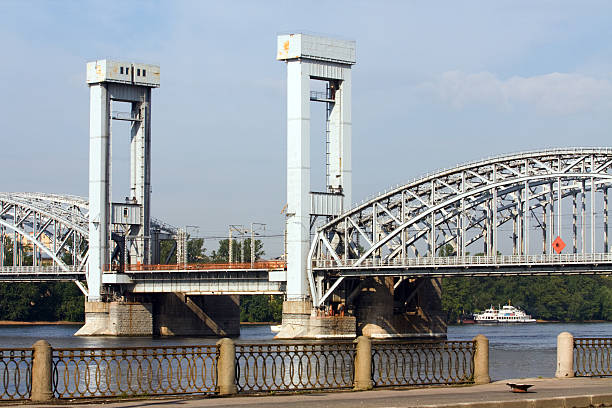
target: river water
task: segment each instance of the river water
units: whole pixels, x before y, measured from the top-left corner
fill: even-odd
[[[490,342],[490,374],[493,380],[534,377],[553,377],[556,369],[556,339],[558,334],[565,331],[572,333],[575,337],[612,337],[612,323],[585,323],[581,324],[549,323],[498,325],[474,325],[452,326],[448,327],[448,340],[470,340],[478,334],[482,334],[488,337]],[[218,339],[212,338],[193,338],[185,337],[147,338],[73,337],[80,325],[50,325],[34,326],[0,326],[0,348],[29,347],[39,339],[45,339],[55,347],[109,347],[213,344]],[[241,337],[236,341],[246,343],[274,343],[273,334],[269,326],[246,325],[241,327]]]

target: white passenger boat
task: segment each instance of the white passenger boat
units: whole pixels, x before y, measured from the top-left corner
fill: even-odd
[[[484,324],[503,323],[534,323],[537,321],[521,310],[509,304],[510,305],[505,305],[501,308],[496,309],[492,306],[481,313],[474,314],[474,319],[476,323]]]

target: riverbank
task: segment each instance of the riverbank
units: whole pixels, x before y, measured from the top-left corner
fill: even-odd
[[[612,406],[612,378],[571,378],[567,379],[545,378],[529,378],[525,379],[498,381],[490,384],[454,387],[385,388],[358,392],[345,391],[335,392],[312,392],[308,393],[230,397],[199,397],[142,399],[121,401],[113,400],[64,400],[56,403],[64,406],[68,403],[119,408],[153,406],[159,408],[179,405],[184,408],[199,407],[215,407],[242,408],[250,406],[309,408],[315,405],[319,408],[386,407],[471,408],[497,407],[501,408],[528,407],[574,407],[578,408]],[[511,393],[506,382],[519,382],[533,384],[532,391],[527,393]],[[36,406],[29,404],[19,404],[19,406]]]
[[[35,321],[31,322],[25,321],[14,321],[0,320],[0,326],[11,326],[24,325],[28,326],[47,325],[82,325],[85,323],[83,322],[59,321]]]
[[[566,324],[584,324],[605,323],[609,323],[612,321],[602,320],[596,320],[574,321],[547,320],[536,319],[535,323]],[[464,323],[457,322],[453,323],[449,323],[448,326],[460,326],[479,325],[483,325],[478,323]],[[530,324],[528,323],[498,323],[501,324],[507,324],[511,325],[524,324]]]

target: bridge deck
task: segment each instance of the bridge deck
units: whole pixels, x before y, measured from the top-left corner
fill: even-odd
[[[411,276],[417,277],[428,276],[434,277],[453,276],[489,276],[512,275],[541,275],[608,274],[612,274],[612,253],[595,253],[593,254],[558,254],[524,255],[472,256],[464,256],[404,258],[398,258],[387,261],[376,259],[367,259],[357,265],[358,259],[343,260],[341,264],[334,260],[313,260],[313,271],[324,271],[341,276],[372,276],[376,275]]]
[[[313,271],[323,271],[336,276],[409,276],[414,277],[547,275],[612,274],[612,253],[595,253],[591,254],[562,254],[441,257],[398,258],[391,260],[367,259],[360,263],[356,259],[342,260],[342,264],[334,260],[313,260]],[[103,282],[110,284],[132,284],[134,292],[147,293],[163,292],[242,293],[282,293],[286,279],[286,266],[284,262],[254,263],[254,268],[250,268],[251,264],[196,264],[174,265],[129,265],[125,273],[105,272]],[[85,270],[71,268],[67,271],[58,266],[0,266],[0,282],[72,281],[85,279]]]
[[[248,269],[243,265],[237,268],[234,264],[228,269],[223,269],[223,265],[214,265],[209,269],[198,268],[199,265],[180,265],[170,269],[168,265],[140,265],[137,270],[129,270],[124,273],[108,272],[104,273],[102,278],[103,284],[118,285],[130,285],[130,291],[136,293],[158,293],[181,292],[192,294],[278,294],[284,293],[286,282],[286,271],[273,264],[275,269],[262,268]],[[85,270],[71,269],[67,271],[58,266],[6,266],[0,268],[0,282],[29,282],[85,280]]]

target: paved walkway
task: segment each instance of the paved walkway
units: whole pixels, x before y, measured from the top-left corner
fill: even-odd
[[[270,407],[311,408],[396,407],[428,407],[451,408],[465,407],[486,408],[492,407],[511,408],[577,408],[593,406],[612,406],[612,378],[574,378],[572,379],[532,379],[506,380],[484,385],[455,387],[442,387],[403,389],[383,389],[361,392],[327,392],[257,396],[190,398],[174,398],[139,400],[116,402],[90,401],[86,406],[96,406],[129,408],[152,407],[177,407],[181,408],[202,407],[232,407],[241,408],[253,406]],[[534,384],[529,393],[511,393],[505,382],[514,382]],[[78,401],[63,401],[62,405],[71,405]]]

